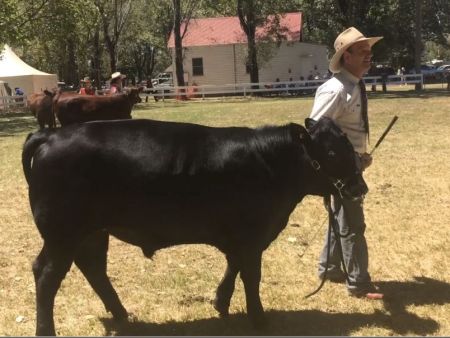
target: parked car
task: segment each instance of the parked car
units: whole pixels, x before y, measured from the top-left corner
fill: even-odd
[[[422,70],[420,71],[423,76],[424,80],[428,80],[428,81],[432,80],[436,80],[437,69],[435,66],[423,64],[420,68]],[[416,72],[414,67],[413,67],[410,72],[411,74],[415,74]]]
[[[396,73],[394,69],[392,67],[384,65],[377,65],[371,67],[368,73],[369,76],[378,76],[391,75],[395,75]]]
[[[77,91],[78,89],[73,85],[69,85],[62,81],[58,82],[57,81],[57,85],[59,89],[63,92],[68,92]]]
[[[435,66],[427,65],[421,65],[421,71],[424,76],[434,76],[436,74],[437,68]]]
[[[159,73],[155,78],[151,80],[154,87],[163,85],[166,86],[173,86],[173,76],[172,72],[166,72],[162,73]]]
[[[443,65],[439,67],[438,67],[436,71],[437,75],[437,78],[441,80],[445,79],[448,76],[450,76],[450,65]]]

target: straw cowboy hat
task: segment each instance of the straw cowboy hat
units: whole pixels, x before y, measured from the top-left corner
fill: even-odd
[[[85,78],[81,81],[86,82],[91,82],[90,78],[88,77],[83,77]]]
[[[363,41],[367,41],[371,47],[377,42],[384,37],[366,37],[359,31],[355,27],[350,27],[341,33],[336,39],[334,45],[335,53],[331,59],[329,67],[330,71],[334,73],[339,73],[340,71],[341,65],[340,61],[343,54],[350,46],[358,42]]]
[[[115,79],[120,77],[122,79],[126,78],[126,75],[120,73],[120,72],[116,72],[111,75],[111,80]]]

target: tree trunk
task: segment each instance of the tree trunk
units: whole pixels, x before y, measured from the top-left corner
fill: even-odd
[[[155,57],[157,49],[154,47],[149,47],[147,51],[148,55],[148,56],[145,63],[144,68],[146,76],[147,79],[151,79],[152,74],[156,63],[156,57]]]
[[[247,57],[247,65],[249,69],[251,83],[259,83],[259,74],[257,57],[256,34],[256,20],[253,9],[254,5],[253,0],[238,0],[237,5],[237,11],[241,26],[247,37],[248,54]],[[259,85],[253,85],[252,88],[257,89]]]
[[[105,40],[107,47],[110,59],[110,67],[111,73],[112,73],[116,72],[117,68],[117,64],[116,59],[117,58],[116,53],[116,46],[114,42],[112,40],[107,34],[107,30],[105,28]]]
[[[96,88],[101,90],[101,57],[100,36],[100,32],[98,26],[94,34],[94,39],[93,43],[94,51],[92,66],[92,78],[94,79]]]
[[[415,3],[416,10],[415,25],[415,68],[416,74],[421,74],[421,57],[423,45],[422,42],[422,0],[416,0]],[[422,85],[418,82],[415,86],[415,90],[422,90]]]
[[[79,77],[77,65],[75,53],[75,43],[73,39],[69,37],[68,40],[67,48],[68,56],[68,70],[66,74],[67,83],[78,84],[79,81]]]
[[[175,72],[178,86],[185,86],[184,80],[183,57],[183,53],[181,31],[181,11],[180,0],[173,0],[174,14],[174,31],[175,53]],[[184,90],[181,90],[181,99],[185,99]]]
[[[253,83],[258,83],[259,81],[259,74],[257,58],[257,50],[254,32],[248,36],[248,56],[250,72],[250,82]],[[258,88],[258,86],[252,86],[252,88]]]

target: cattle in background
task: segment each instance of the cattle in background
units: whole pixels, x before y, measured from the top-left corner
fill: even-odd
[[[127,92],[113,95],[101,96],[82,95],[72,96],[67,96],[57,93],[54,98],[54,112],[59,121],[62,126],[83,122],[99,120],[131,119],[131,111],[134,104],[142,102],[139,94],[143,88],[130,88]]]
[[[325,195],[338,192],[350,198],[360,197],[368,191],[356,163],[353,148],[346,137],[330,119],[324,117],[307,132],[301,125],[271,126],[254,129],[241,127],[215,128],[192,124],[146,120],[98,121],[69,126],[55,130],[42,130],[28,136],[22,154],[23,170],[29,186],[30,203],[35,222],[45,244],[33,265],[36,287],[37,324],[36,335],[55,335],[53,316],[54,299],[61,282],[74,261],[115,319],[126,318],[127,314],[106,273],[106,260],[109,234],[141,248],[145,256],[150,257],[158,250],[172,245],[202,243],[214,246],[226,255],[227,266],[224,276],[217,289],[214,305],[222,317],[227,315],[238,272],[244,284],[248,315],[255,326],[265,325],[264,313],[259,294],[262,253],[286,226],[291,213],[306,194]]]
[[[46,124],[50,128],[56,128],[56,123],[52,108],[53,93],[45,91],[41,93],[34,93],[30,94],[27,98],[27,104],[29,108],[32,113],[37,119],[40,128],[45,128]]]

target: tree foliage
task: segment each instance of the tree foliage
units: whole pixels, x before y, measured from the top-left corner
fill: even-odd
[[[355,26],[366,35],[378,35],[385,36],[383,40],[374,47],[374,60],[377,62],[390,64],[394,66],[405,66],[410,68],[414,65],[416,21],[416,1],[406,0],[300,0],[299,5],[304,13],[305,22],[304,27],[304,38],[309,41],[324,43],[332,49],[334,40],[338,33],[348,27]],[[444,50],[450,47],[445,37],[450,33],[450,2],[446,0],[420,0],[422,7],[422,27],[420,27],[423,42],[432,41],[442,46]]]
[[[449,43],[450,25],[450,1],[445,0],[261,0],[38,0],[0,0],[0,46],[7,42],[28,63],[47,72],[57,73],[60,79],[76,85],[83,76],[91,76],[97,83],[108,79],[113,71],[119,70],[132,79],[143,80],[150,78],[171,64],[172,59],[166,45],[175,22],[174,1],[180,1],[179,21],[187,23],[190,17],[239,16],[242,27],[248,38],[248,63],[252,81],[258,82],[257,68],[272,54],[261,42],[255,43],[253,35],[257,27],[267,24],[269,17],[276,18],[269,24],[273,27],[271,39],[283,39],[277,26],[280,13],[298,11],[303,11],[303,41],[327,44],[332,52],[335,36],[346,27],[355,26],[366,35],[381,35],[385,38],[374,46],[374,61],[396,67],[403,66],[410,68],[414,66],[416,50],[422,58],[421,62],[435,58],[448,60],[450,53]],[[422,8],[421,27],[417,27],[417,5],[419,1]],[[415,43],[418,29],[421,36],[420,43]],[[184,32],[180,30],[181,43]]]

